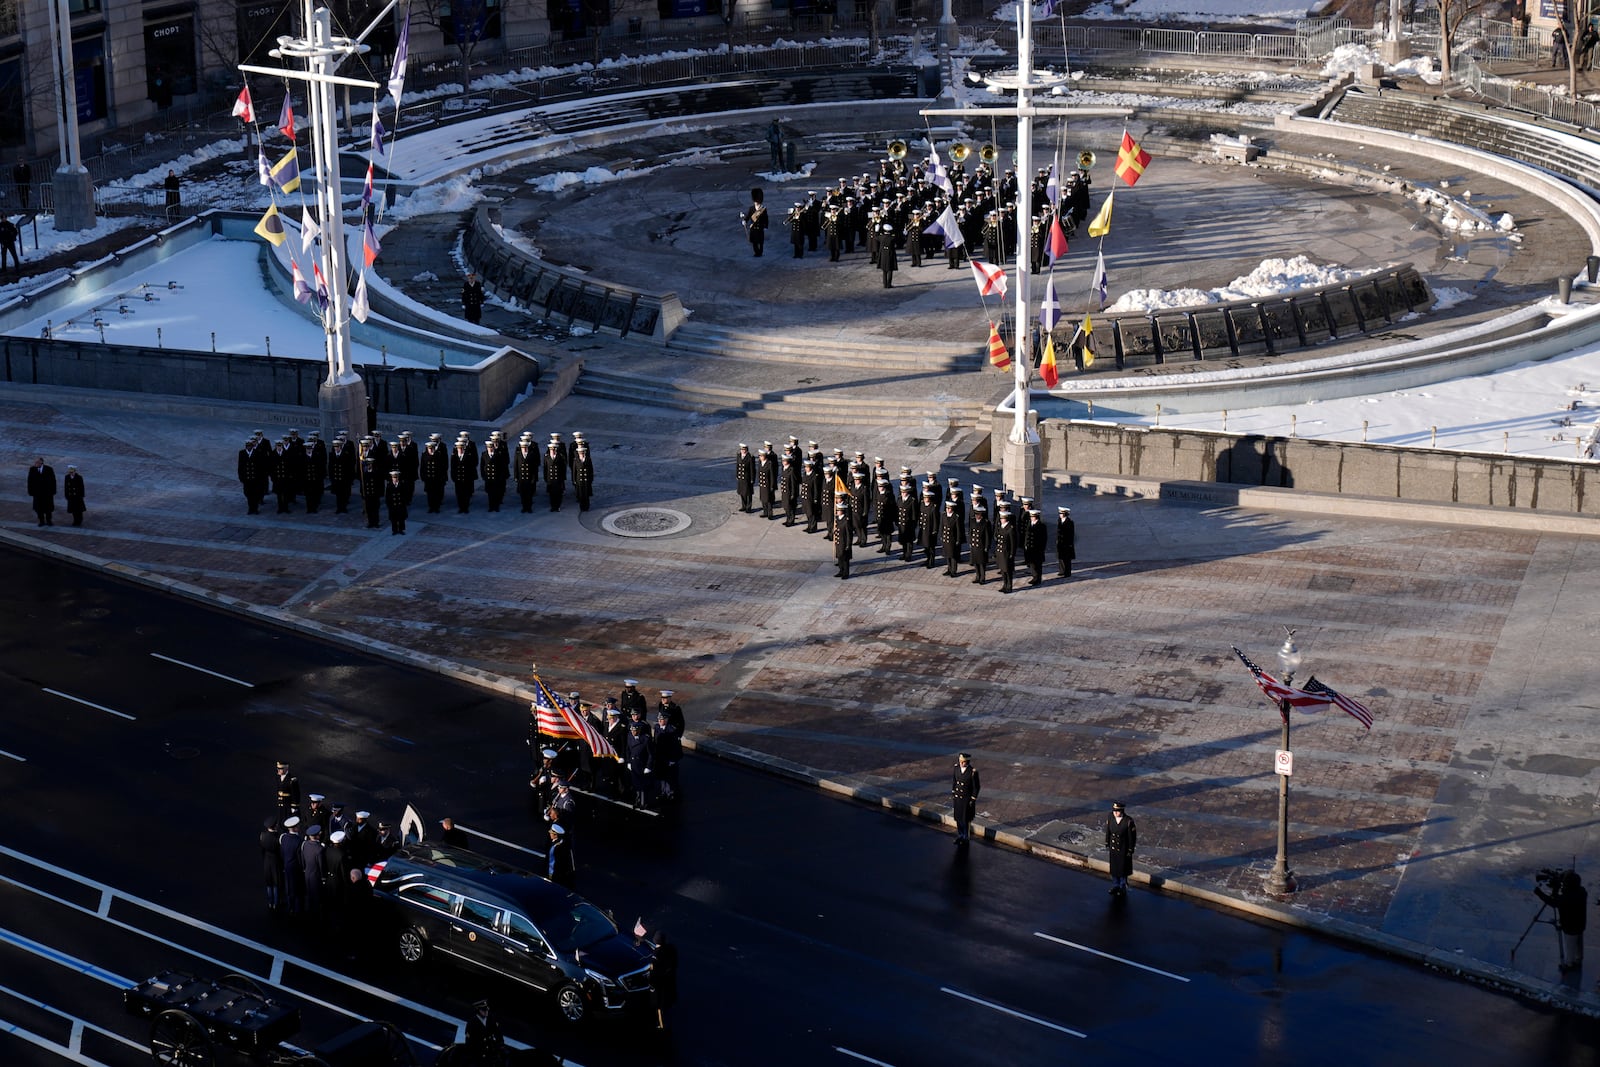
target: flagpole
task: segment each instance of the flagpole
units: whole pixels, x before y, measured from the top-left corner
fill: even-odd
[[[330,304],[322,313],[328,372],[318,394],[321,430],[329,440],[342,429],[358,435],[366,429],[367,395],[364,381],[352,366],[342,208],[340,196],[339,147],[333,91],[336,84],[378,89],[376,83],[341,77],[334,73],[344,58],[368,49],[357,40],[333,36],[331,12],[325,7],[314,7],[314,0],[303,0],[303,38],[279,38],[279,46],[268,53],[275,58],[304,60],[304,70],[240,65],[242,71],[267,74],[306,84],[316,203],[322,229],[321,269]]]

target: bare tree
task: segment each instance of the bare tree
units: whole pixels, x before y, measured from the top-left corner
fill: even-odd
[[[1458,30],[1468,18],[1491,6],[1498,6],[1497,0],[1430,0],[1438,14],[1439,20],[1440,53],[1439,57],[1442,76],[1447,82],[1452,77],[1452,61]]]
[[[471,59],[479,44],[486,38],[491,18],[496,14],[488,0],[423,0],[411,9],[419,22],[437,28],[446,43],[456,48],[460,59],[460,78],[464,98],[470,93],[471,75]]]

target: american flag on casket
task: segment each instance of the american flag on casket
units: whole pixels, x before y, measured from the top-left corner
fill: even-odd
[[[541,734],[555,738],[581,740],[588,744],[595,756],[620,760],[619,756],[602,734],[597,730],[574,708],[555,694],[535,674],[533,682],[535,692],[532,707],[537,719],[538,729]]]

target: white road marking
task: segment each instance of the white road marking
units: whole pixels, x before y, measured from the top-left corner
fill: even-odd
[[[660,817],[661,813],[649,808],[640,808],[630,803],[587,790],[571,786],[571,791],[590,798],[612,804],[634,812],[652,817]]]
[[[115,710],[51,688],[43,688],[43,692],[98,710],[111,714],[130,721],[136,721],[136,716]]]
[[[245,688],[255,688],[254,684],[184,661],[155,652],[149,654],[154,658],[223,680]]]
[[[547,853],[484,833],[467,826],[457,823],[457,828],[476,836],[503,846],[536,856],[542,859],[547,858]]]
[[[1018,1019],[1031,1022],[1078,1038],[1086,1038],[1086,1033],[1077,1031],[1062,1025],[1046,1020],[946,987],[940,987],[942,992],[994,1010]]]
[[[892,1065],[880,1060],[838,1046],[834,1046],[834,1051],[861,1061],[867,1063],[875,1065],[875,1067],[892,1067]]]
[[[19,762],[27,762],[26,757],[2,750],[0,750],[0,756],[6,757]]]
[[[1166,971],[1158,968],[1111,954],[1045,933],[1036,931],[1035,936],[1052,942],[1110,960],[1122,963],[1155,974],[1186,983],[1191,980],[1187,977]]]

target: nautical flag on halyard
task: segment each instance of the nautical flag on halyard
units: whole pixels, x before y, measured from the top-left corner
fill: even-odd
[[[271,170],[271,181],[284,195],[293,192],[300,187],[300,175],[298,164],[297,148],[292,147],[289,151]]]
[[[253,123],[255,120],[252,99],[247,85],[241,91],[232,110],[232,115],[239,118],[246,123]]]
[[[326,282],[320,268],[320,264],[313,263],[313,275],[315,283],[315,295],[320,307],[326,311],[330,301],[329,293]]]
[[[1080,328],[1082,336],[1081,345],[1083,367],[1087,369],[1092,365],[1095,359],[1095,353],[1092,346],[1092,320],[1087,312]]]
[[[364,206],[371,204],[373,197],[373,183],[374,167],[372,161],[369,160],[364,183],[362,197],[362,202]]]
[[[390,75],[387,84],[390,93],[394,98],[396,110],[398,113],[406,73],[409,33],[409,7],[405,15],[399,36]]]
[[[376,154],[382,154],[384,150],[383,138],[387,132],[375,110],[372,119],[370,145],[372,152]]]
[[[362,271],[359,276],[357,285],[352,300],[350,312],[352,318],[365,324],[370,314],[370,308],[366,278],[366,272]]]
[[[1052,161],[1048,170],[1045,189],[1049,204],[1053,207],[1059,203],[1060,197],[1060,192],[1058,172],[1058,161]]]
[[[258,180],[260,185],[270,188],[273,184],[272,171],[262,148],[258,147]]]
[[[1330,703],[1345,711],[1370,731],[1374,720],[1372,713],[1365,705],[1328,687],[1312,676],[1305,684],[1304,691],[1324,698]]]
[[[313,294],[312,290],[300,268],[298,262],[291,259],[291,270],[294,298],[301,303],[308,303]]]
[[[1004,296],[1008,290],[1005,273],[1002,268],[971,258],[970,265],[981,296],[998,294]]]
[[[1059,216],[1052,218],[1049,231],[1047,250],[1052,265],[1068,252],[1068,240],[1060,223]]]
[[[287,235],[276,205],[271,205],[255,227],[254,232],[275,246],[283,244]]]
[[[1089,236],[1099,238],[1108,234],[1111,222],[1112,208],[1114,197],[1114,192],[1108,194],[1100,210],[1090,222],[1087,231]]]
[[[1047,333],[1052,332],[1059,323],[1062,316],[1060,306],[1055,289],[1053,275],[1047,278],[1045,292],[1040,309],[1040,323],[1043,330]]]
[[[922,232],[927,233],[937,233],[942,235],[946,249],[963,245],[964,239],[960,231],[959,224],[952,208],[947,204],[942,213]]]
[[[301,243],[302,251],[308,253],[312,251],[314,244],[321,234],[320,228],[314,216],[308,207],[303,207],[302,212],[301,228],[302,234],[302,239]]]
[[[1044,352],[1040,366],[1040,373],[1047,389],[1053,389],[1059,384],[1059,376],[1055,352],[1053,344],[1053,336],[1047,333]]]
[[[1261,690],[1280,710],[1286,720],[1288,715],[1283,709],[1285,704],[1303,709],[1313,709],[1328,704],[1329,700],[1325,697],[1280,683],[1247,657],[1243,651],[1234,645],[1233,650],[1250,671]]]
[[[1003,370],[1009,368],[1011,363],[1011,358],[998,332],[996,325],[991,320],[988,346],[990,363],[997,368]]]
[[[286,92],[281,109],[277,127],[291,141],[295,140],[295,122],[290,95]]]
[[[363,225],[363,253],[365,266],[370,267],[374,264],[381,251],[381,246],[374,231],[371,219],[367,218]]]
[[[533,682],[535,691],[532,707],[536,716],[539,733],[556,738],[580,739],[586,742],[595,756],[620,760],[619,756],[602,734],[585,719],[579,711],[554,694],[536,675]]]
[[[1102,251],[1098,253],[1093,285],[1093,289],[1097,292],[1101,310],[1104,310],[1107,300],[1108,279]]]
[[[1153,157],[1146,152],[1124,131],[1114,172],[1129,186],[1133,186],[1142,175]]]

